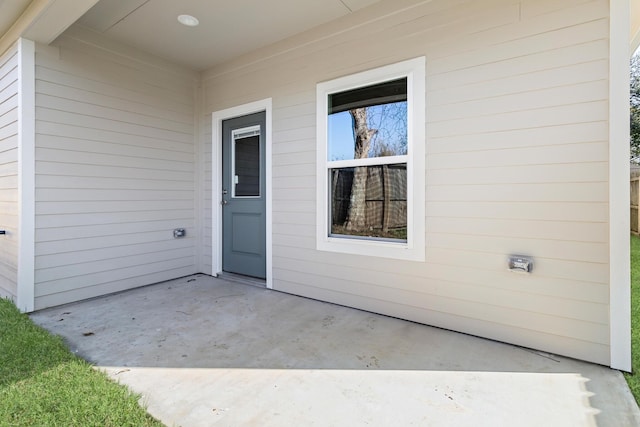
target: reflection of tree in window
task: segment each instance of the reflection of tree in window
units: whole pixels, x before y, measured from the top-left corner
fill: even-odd
[[[380,105],[366,108],[367,112],[367,121],[369,128],[376,131],[372,138],[369,153],[369,157],[379,157],[407,155],[407,101]]]
[[[407,111],[406,79],[393,81],[330,95],[329,126],[329,157],[335,159],[353,159],[355,167],[331,168],[331,234],[376,237],[406,240],[407,214],[406,199]],[[366,165],[358,165],[359,160],[380,158],[380,163],[368,161]],[[383,157],[393,157],[396,162],[392,164]],[[348,113],[351,119],[350,123],[343,118]]]

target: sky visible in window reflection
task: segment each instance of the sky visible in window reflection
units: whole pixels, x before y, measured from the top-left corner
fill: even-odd
[[[407,101],[398,102],[366,107],[369,128],[377,130],[372,139],[368,157],[381,157],[407,154]],[[328,161],[345,160],[351,160],[355,158],[355,140],[352,117],[348,111],[328,115]]]

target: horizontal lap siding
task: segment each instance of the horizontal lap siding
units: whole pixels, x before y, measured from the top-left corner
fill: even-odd
[[[267,97],[273,97],[273,288],[601,363],[609,364],[608,155],[608,1],[565,0],[424,2],[388,1],[204,73],[206,113]],[[317,251],[315,239],[316,190],[315,185],[315,89],[318,82],[421,55],[426,56],[426,262],[407,262]],[[530,254],[536,260],[531,276],[507,272],[506,257],[512,253]]]
[[[180,74],[152,63],[132,60],[114,48],[103,49],[91,43],[85,43],[81,32],[75,30],[57,40],[54,48],[39,46],[36,55],[36,240],[35,278],[36,309],[172,279],[197,272],[196,251],[196,233],[194,143],[194,76],[188,73]],[[187,228],[187,238],[173,239],[174,228]]]
[[[18,230],[19,226],[18,187],[18,109],[19,81],[18,50],[15,46],[0,58],[0,230],[5,230],[7,235],[0,235],[0,297],[16,298],[17,294],[17,280],[18,246],[19,239]]]

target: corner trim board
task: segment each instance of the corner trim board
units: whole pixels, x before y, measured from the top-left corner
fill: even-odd
[[[19,119],[18,140],[18,169],[19,183],[18,196],[20,208],[18,233],[19,237],[17,303],[18,308],[24,312],[30,312],[35,310],[35,151],[35,45],[33,41],[21,38],[18,43],[19,92],[18,99],[18,115]]]
[[[609,265],[610,306],[610,364],[612,368],[631,372],[631,330],[630,255],[629,232],[630,217],[629,168],[629,137],[630,133],[629,114],[629,62],[630,0],[611,0],[610,6],[609,105],[609,238],[610,242]]]

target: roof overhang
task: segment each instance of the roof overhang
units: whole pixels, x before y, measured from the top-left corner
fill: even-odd
[[[630,5],[630,38],[631,36],[630,45],[630,55],[631,57],[640,46],[640,0],[631,0]]]
[[[4,34],[0,35],[0,56],[20,38],[23,37],[40,43],[49,44],[71,25],[87,12],[99,0],[32,0],[22,12],[16,11],[19,15],[15,17],[13,23]],[[1,7],[0,12],[5,12]]]

